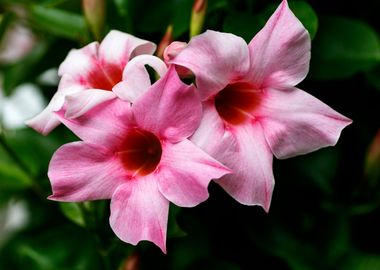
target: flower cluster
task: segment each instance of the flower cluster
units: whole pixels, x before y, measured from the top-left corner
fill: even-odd
[[[231,34],[209,31],[192,38],[189,43],[174,42],[165,49],[164,56],[165,62],[152,55],[155,50],[155,44],[118,31],[111,31],[100,44],[94,42],[81,49],[71,51],[58,70],[61,79],[58,90],[45,110],[27,123],[42,134],[47,134],[61,122],[83,140],[64,145],[56,151],[50,163],[48,174],[54,194],[49,199],[74,202],[103,199],[111,199],[110,224],[117,236],[124,241],[135,244],[142,240],[150,240],[166,252],[166,235],[169,201],[181,207],[192,207],[206,200],[209,196],[207,188],[212,179],[234,198],[244,205],[260,205],[268,212],[274,185],[272,166],[273,155],[281,159],[303,154],[328,146],[335,145],[343,128],[352,122],[314,97],[295,87],[307,75],[310,58],[310,38],[307,31],[291,11],[284,0],[263,28],[248,44],[241,38]],[[146,65],[151,66],[161,78],[152,83]],[[180,76],[195,76],[195,85],[188,85],[181,81]]]

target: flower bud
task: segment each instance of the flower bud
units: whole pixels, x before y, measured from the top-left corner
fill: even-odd
[[[163,55],[164,60],[166,64],[167,64],[179,54],[187,45],[187,43],[185,42],[173,41],[170,45],[165,48]],[[182,66],[178,66],[177,65],[176,70],[178,74],[181,78],[189,78],[194,76],[192,72],[188,69]]]
[[[106,4],[105,0],[82,0],[83,8],[85,17],[88,24],[92,33],[96,40],[100,40],[102,37],[105,19],[105,14]]]
[[[365,167],[365,173],[368,179],[375,181],[379,178],[380,178],[380,129],[379,129],[372,142],[368,150],[366,158]]]
[[[196,36],[202,32],[202,30],[205,18],[207,7],[207,0],[195,0],[194,3],[192,10],[191,20],[190,25],[190,37]]]
[[[166,51],[167,46],[173,41],[173,37],[172,34],[173,30],[173,26],[169,24],[166,30],[165,34],[162,39],[158,46],[156,54],[159,58],[163,59],[164,55],[164,51]]]

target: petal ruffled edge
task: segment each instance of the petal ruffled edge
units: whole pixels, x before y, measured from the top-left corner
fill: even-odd
[[[166,238],[169,206],[169,202],[159,191],[155,179],[148,176],[147,177],[131,180],[127,183],[118,187],[111,199],[111,209],[110,224],[112,229],[115,233],[122,241],[135,245],[139,242],[145,240],[151,241],[159,247],[166,254]]]
[[[316,98],[305,92],[305,91],[295,88],[284,90],[266,89],[261,106],[257,113],[259,114],[260,121],[263,127],[266,139],[274,154],[277,158],[282,159],[304,154],[329,146],[334,146],[337,142],[343,129],[347,126],[352,123],[352,120],[340,114]]]

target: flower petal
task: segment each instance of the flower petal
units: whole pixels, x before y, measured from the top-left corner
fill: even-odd
[[[55,113],[57,111],[61,109],[64,103],[65,95],[77,93],[81,90],[75,87],[69,87],[58,91],[54,95],[49,103],[45,109],[37,115],[31,119],[25,122],[25,124],[31,127],[41,134],[46,135],[50,133],[54,128],[58,126],[61,122]]]
[[[294,86],[304,79],[308,72],[310,57],[310,48],[311,44],[309,34],[302,24],[292,12],[289,8],[286,0],[284,0],[268,21],[264,27],[251,41],[248,46],[249,46],[251,65],[249,79],[255,86],[260,87],[272,86],[273,87],[285,87]]]
[[[106,101],[111,100],[115,98],[115,94],[113,92],[96,89],[88,89],[90,90],[81,91],[77,93],[65,96],[65,106],[66,104],[65,118],[76,118],[84,114],[93,108],[102,103]]]
[[[98,52],[99,44],[98,42],[93,42],[80,49],[74,49],[70,51],[66,58],[59,67],[58,72],[59,77],[65,74],[70,75],[80,81],[81,76],[83,78],[95,68],[96,68],[96,61]]]
[[[157,57],[149,55],[141,55],[133,58],[128,64],[124,70],[123,75],[123,81],[119,83],[113,87],[113,92],[120,98],[128,101],[133,103],[137,98],[151,86],[150,76],[146,69],[145,65],[148,65],[154,69],[161,78],[167,71],[167,66],[162,60]]]
[[[74,142],[62,146],[55,152],[49,165],[48,175],[52,186],[53,194],[49,199],[60,201],[68,201],[75,202],[91,200],[105,199],[109,199],[119,185],[126,183],[128,180],[120,163],[115,162],[114,156],[112,152],[103,147],[92,144],[88,144],[83,142]]]
[[[258,122],[251,124],[241,125],[229,131],[231,134],[227,148],[225,143],[222,144],[220,150],[213,155],[225,165],[232,169],[233,174],[227,175],[216,181],[234,198],[239,202],[246,205],[261,205],[267,212],[269,209],[274,183],[274,178],[272,168],[273,156],[264,136],[262,128]],[[234,141],[233,145],[230,141]]]
[[[164,148],[158,171],[156,172],[159,188],[162,194],[170,201],[181,207],[192,207],[206,200],[209,196],[208,189],[208,185],[211,179],[216,179],[231,172],[230,170],[201,150],[188,140],[183,141],[175,144],[166,143],[163,148]]]
[[[65,113],[65,108],[56,113],[62,123],[68,127],[72,131],[81,139],[86,142],[105,146],[111,148],[115,146],[122,140],[125,133],[131,125],[135,125],[133,119],[130,103],[121,100],[115,97],[113,100],[106,101],[93,108],[83,115],[74,119],[68,119],[64,117]]]
[[[334,110],[314,97],[299,89],[294,88],[285,90],[267,89],[265,93],[265,98],[263,98],[260,110],[257,112],[260,116],[266,139],[276,157],[281,159],[311,152],[323,147],[335,145],[340,136],[341,130],[352,122],[352,121]]]
[[[164,76],[135,101],[132,107],[133,113],[137,123],[141,128],[151,132],[157,136],[175,142],[180,141],[194,133],[200,122],[202,108],[200,100],[193,85],[189,86],[180,81],[173,65]]]
[[[99,47],[99,59],[101,63],[106,64],[105,67],[108,66],[107,64],[117,65],[122,71],[129,60],[129,59],[136,55],[145,54],[153,54],[157,46],[153,43],[116,30],[111,30],[107,35],[101,43]]]
[[[117,189],[111,199],[111,210],[110,223],[111,227],[117,236],[124,241],[136,245],[139,241],[146,240],[153,242],[166,254],[166,236],[169,205],[169,201],[162,196],[158,189],[156,181],[148,175],[147,177],[131,180]]]
[[[202,101],[215,94],[232,81],[241,79],[246,73],[249,67],[249,54],[246,42],[241,38],[232,34],[218,32],[209,30],[204,33],[191,39],[189,43],[170,63],[186,67],[192,71],[195,75],[198,88]]]
[[[209,100],[204,102],[203,103],[203,113],[201,122],[199,126],[195,132],[190,138],[193,143],[208,153],[213,153],[214,149],[218,149],[221,145],[223,139],[226,134],[226,128],[224,123],[215,108],[214,101]]]

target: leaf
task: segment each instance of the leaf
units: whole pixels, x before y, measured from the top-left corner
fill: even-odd
[[[3,89],[6,95],[10,95],[15,88],[17,86],[23,82],[27,81],[31,75],[34,75],[35,71],[35,66],[40,62],[47,51],[48,47],[46,42],[42,41],[33,47],[33,51],[23,58],[21,62],[17,62],[11,65],[4,68],[3,71],[4,76],[3,83]]]
[[[182,237],[187,235],[179,226],[177,222],[177,217],[181,210],[181,208],[174,205],[175,204],[170,204],[170,208],[168,222],[167,237],[169,238]]]
[[[27,175],[15,164],[12,161],[2,147],[0,145],[0,189],[2,193],[13,191],[19,191],[24,189],[30,187],[32,183],[28,175]]]
[[[59,205],[62,212],[67,218],[76,224],[80,226],[85,227],[85,219],[84,219],[82,211],[78,203],[66,202],[60,202]]]
[[[266,8],[264,12],[255,15],[249,12],[233,11],[235,10],[230,11],[227,15],[224,22],[223,27],[223,31],[232,33],[242,37],[248,42],[254,37],[254,35],[262,29],[267,21],[277,8],[277,5],[271,5]],[[311,37],[313,39],[317,31],[318,25],[318,18],[316,14],[312,8],[308,3],[301,1],[296,1],[288,3],[291,9],[309,32]]]
[[[86,26],[85,19],[80,15],[62,10],[56,9],[35,5],[31,9],[31,19],[33,23],[34,23],[44,31],[58,36],[75,40],[83,39],[84,35],[85,37],[88,32]]]
[[[314,38],[317,32],[318,26],[318,19],[317,15],[313,9],[307,2],[301,1],[293,1],[289,2],[289,8],[293,11],[297,18],[301,21],[304,26],[308,31],[312,40]]]
[[[263,25],[262,18],[258,16],[253,15],[247,12],[230,11],[227,15],[224,22],[223,27],[224,32],[232,33],[236,35],[240,36],[248,42],[252,39],[255,34],[260,30]]]
[[[379,39],[375,31],[368,25],[362,21],[335,16],[322,17],[318,34],[315,40],[314,46],[312,50],[311,73],[311,78],[319,80],[344,79],[349,77],[359,72],[367,71],[372,68],[380,62],[380,46]]]

